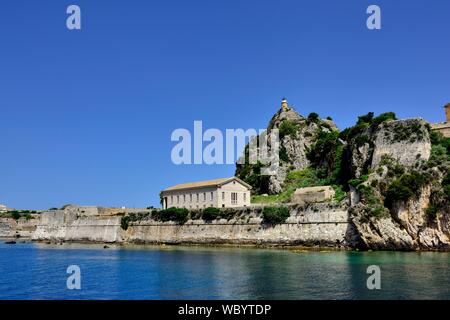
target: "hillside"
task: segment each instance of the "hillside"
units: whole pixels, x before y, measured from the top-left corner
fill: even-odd
[[[307,117],[303,117],[290,107],[286,108],[282,107],[269,122],[267,130],[280,129],[280,149],[279,154],[281,165],[278,175],[268,177],[259,175],[259,165],[237,165],[236,175],[251,185],[255,190],[254,202],[289,202],[291,193],[298,187],[332,185],[336,191],[336,201],[349,206],[349,216],[360,239],[360,247],[366,249],[403,249],[408,250],[422,248],[434,249],[450,247],[450,140],[431,130],[430,125],[422,119],[397,120],[394,113],[388,112],[375,117],[373,113],[358,117],[357,124],[340,132],[330,119],[320,119],[317,114],[311,114]]]

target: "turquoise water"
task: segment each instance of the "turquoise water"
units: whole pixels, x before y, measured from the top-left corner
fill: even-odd
[[[450,253],[356,252],[295,252],[284,250],[237,248],[185,247],[171,246],[162,247],[150,246],[112,247],[107,249],[94,245],[50,245],[26,243],[8,245],[0,242],[0,299],[450,299]],[[79,265],[81,272],[81,290],[69,290],[66,286],[67,275],[66,270],[69,265]],[[369,265],[378,265],[381,269],[381,290],[369,290],[366,285],[367,275],[366,270]]]

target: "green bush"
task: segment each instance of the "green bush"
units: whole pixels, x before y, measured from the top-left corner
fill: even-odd
[[[400,178],[395,179],[389,186],[387,190],[386,199],[386,203],[388,207],[392,206],[393,202],[398,201],[406,201],[408,200],[418,193],[421,188],[429,181],[428,177],[422,173],[415,171],[402,175]]]
[[[288,136],[296,136],[297,133],[299,129],[299,125],[294,122],[289,120],[285,120],[280,124],[279,129],[279,139],[281,140],[283,137]]]
[[[362,201],[365,205],[365,211],[368,216],[376,218],[387,217],[389,213],[377,195],[376,196],[375,190],[373,187],[360,184],[357,188],[360,193],[361,193],[362,197]]]
[[[289,162],[289,156],[288,156],[286,148],[283,146],[282,146],[279,151],[279,159],[285,162]]]
[[[332,186],[335,192],[335,194],[334,198],[337,202],[341,202],[347,195],[347,193],[343,190],[342,186],[338,185],[334,185]]]
[[[355,179],[353,179],[347,182],[350,184],[350,185],[356,188],[357,187],[362,183],[368,180],[369,176],[368,175],[364,175],[359,178]]]
[[[209,208],[205,208],[202,213],[202,218],[205,220],[209,221],[214,220],[220,217],[220,213],[221,213],[219,209],[214,207],[207,207]]]
[[[378,117],[377,117],[373,119],[372,124],[376,125],[377,126],[382,123],[386,121],[393,120],[397,120],[396,115],[394,112],[388,112],[380,114]]]
[[[438,211],[438,206],[431,204],[430,204],[426,210],[426,214],[432,219],[435,219]]]
[[[18,211],[11,211],[9,212],[12,218],[16,220],[20,219],[21,215]]]
[[[130,218],[129,216],[123,216],[121,219],[121,224],[120,224],[122,229],[125,230],[127,230],[129,226]]]
[[[374,113],[372,112],[370,112],[365,115],[359,116],[358,118],[357,125],[363,124],[364,123],[368,124],[372,124],[373,119],[374,117]]]
[[[285,222],[288,217],[290,216],[289,209],[285,207],[264,207],[262,214],[263,214],[263,222],[269,224],[279,224]]]
[[[315,112],[311,112],[308,116],[308,118],[307,116],[308,121],[313,122],[317,122],[319,118],[319,115]]]
[[[180,223],[184,223],[188,220],[189,212],[186,208],[180,208],[173,207],[163,210],[161,210],[156,214],[154,218],[157,220],[164,221],[175,221]]]

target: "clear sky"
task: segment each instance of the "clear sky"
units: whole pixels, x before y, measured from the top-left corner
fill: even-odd
[[[450,100],[450,0],[414,1],[317,0],[313,1],[288,0],[161,0],[157,1],[55,0],[1,0],[0,9],[0,202],[12,207],[41,209],[68,204],[139,207],[159,204],[159,190],[173,184],[234,175],[234,165],[173,165],[169,154],[175,143],[170,141],[171,132],[177,128],[193,129],[193,120],[202,120],[204,128],[265,128],[283,96],[303,115],[315,111],[323,117],[331,116],[341,129],[353,124],[357,116],[372,111],[376,112],[395,111],[400,118],[421,117],[433,122],[444,121],[443,105]],[[382,14],[382,30],[369,31],[366,26],[366,8],[371,4],[380,5]],[[66,27],[66,7],[75,3],[81,7],[82,30],[69,31]]]

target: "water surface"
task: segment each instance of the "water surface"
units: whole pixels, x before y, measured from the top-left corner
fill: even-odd
[[[294,252],[286,250],[242,248],[192,247],[170,246],[137,246],[104,248],[98,245],[51,245],[28,243],[18,243],[13,246],[0,242],[0,299],[450,299],[450,254],[425,252],[420,253],[390,252]],[[369,265],[378,265],[381,269],[381,290],[368,290],[366,285],[367,275],[366,270]],[[68,290],[66,286],[67,275],[66,270],[69,265],[78,265],[81,270],[81,290]]]

